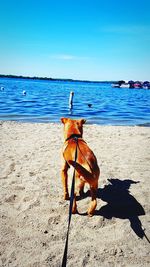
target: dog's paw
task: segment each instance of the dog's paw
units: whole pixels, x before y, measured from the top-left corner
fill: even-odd
[[[77,208],[76,207],[74,208],[73,206],[72,210],[72,214],[77,214],[78,212]]]
[[[64,200],[69,200],[69,195],[70,194],[66,193],[64,195]]]
[[[74,214],[78,213],[77,210],[77,205],[75,199],[74,200],[72,210],[72,214]]]
[[[91,217],[94,215],[95,209],[94,210],[90,208],[89,208],[87,212],[88,216]]]
[[[92,217],[94,214],[97,204],[97,200],[95,199],[91,201],[87,212],[88,214],[88,216]]]
[[[87,212],[88,216],[91,217],[95,214],[93,213]]]

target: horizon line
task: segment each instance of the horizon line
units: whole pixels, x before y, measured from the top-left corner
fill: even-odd
[[[65,81],[80,82],[86,82],[93,83],[91,82],[97,83],[116,82],[119,80],[103,80],[99,81],[93,80],[84,80],[69,78],[57,78],[47,77],[31,76],[18,75],[8,74],[0,74],[0,78],[13,78],[28,79],[39,80],[37,79],[41,80],[45,80],[58,81]]]

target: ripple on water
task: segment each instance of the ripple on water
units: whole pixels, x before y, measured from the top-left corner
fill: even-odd
[[[79,118],[84,117],[88,123],[119,125],[139,125],[150,127],[150,90],[138,89],[130,89],[126,88],[122,89],[112,88],[110,83],[95,83],[61,82],[33,80],[9,79],[0,78],[0,84],[6,89],[0,92],[0,120],[14,120],[19,121],[42,122],[60,122],[60,117],[66,117]],[[69,100],[70,91],[74,91],[73,109],[69,110],[68,104]],[[28,93],[24,96],[21,94],[24,90]],[[91,107],[87,106],[92,103]]]

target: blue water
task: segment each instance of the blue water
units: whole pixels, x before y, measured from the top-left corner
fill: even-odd
[[[90,125],[91,123],[107,125],[141,125],[150,126],[150,90],[140,89],[112,88],[110,83],[93,83],[54,81],[47,81],[22,79],[0,78],[0,88],[4,86],[4,90],[0,90],[0,120],[11,120],[29,122],[60,122],[60,117],[85,118]],[[68,106],[70,91],[74,91],[74,105],[72,111],[70,111]],[[27,92],[26,96],[22,95],[23,89]],[[92,108],[88,108],[88,104],[92,104]]]

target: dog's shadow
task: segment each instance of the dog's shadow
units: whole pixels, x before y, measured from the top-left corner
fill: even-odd
[[[108,203],[107,204],[103,206],[98,210],[95,211],[95,215],[98,216],[103,216],[103,217],[108,219],[112,219],[113,217],[123,219],[127,219],[130,221],[130,225],[132,229],[138,237],[142,238],[145,236],[148,242],[150,242],[146,236],[144,230],[142,229],[142,225],[139,216],[144,215],[145,215],[145,213],[144,209],[140,203],[130,194],[129,189],[132,184],[135,184],[140,183],[129,179],[123,180],[124,181],[117,179],[108,179],[109,183],[109,184],[104,186],[104,188],[99,188],[97,192],[97,198],[99,198],[104,201]]]

